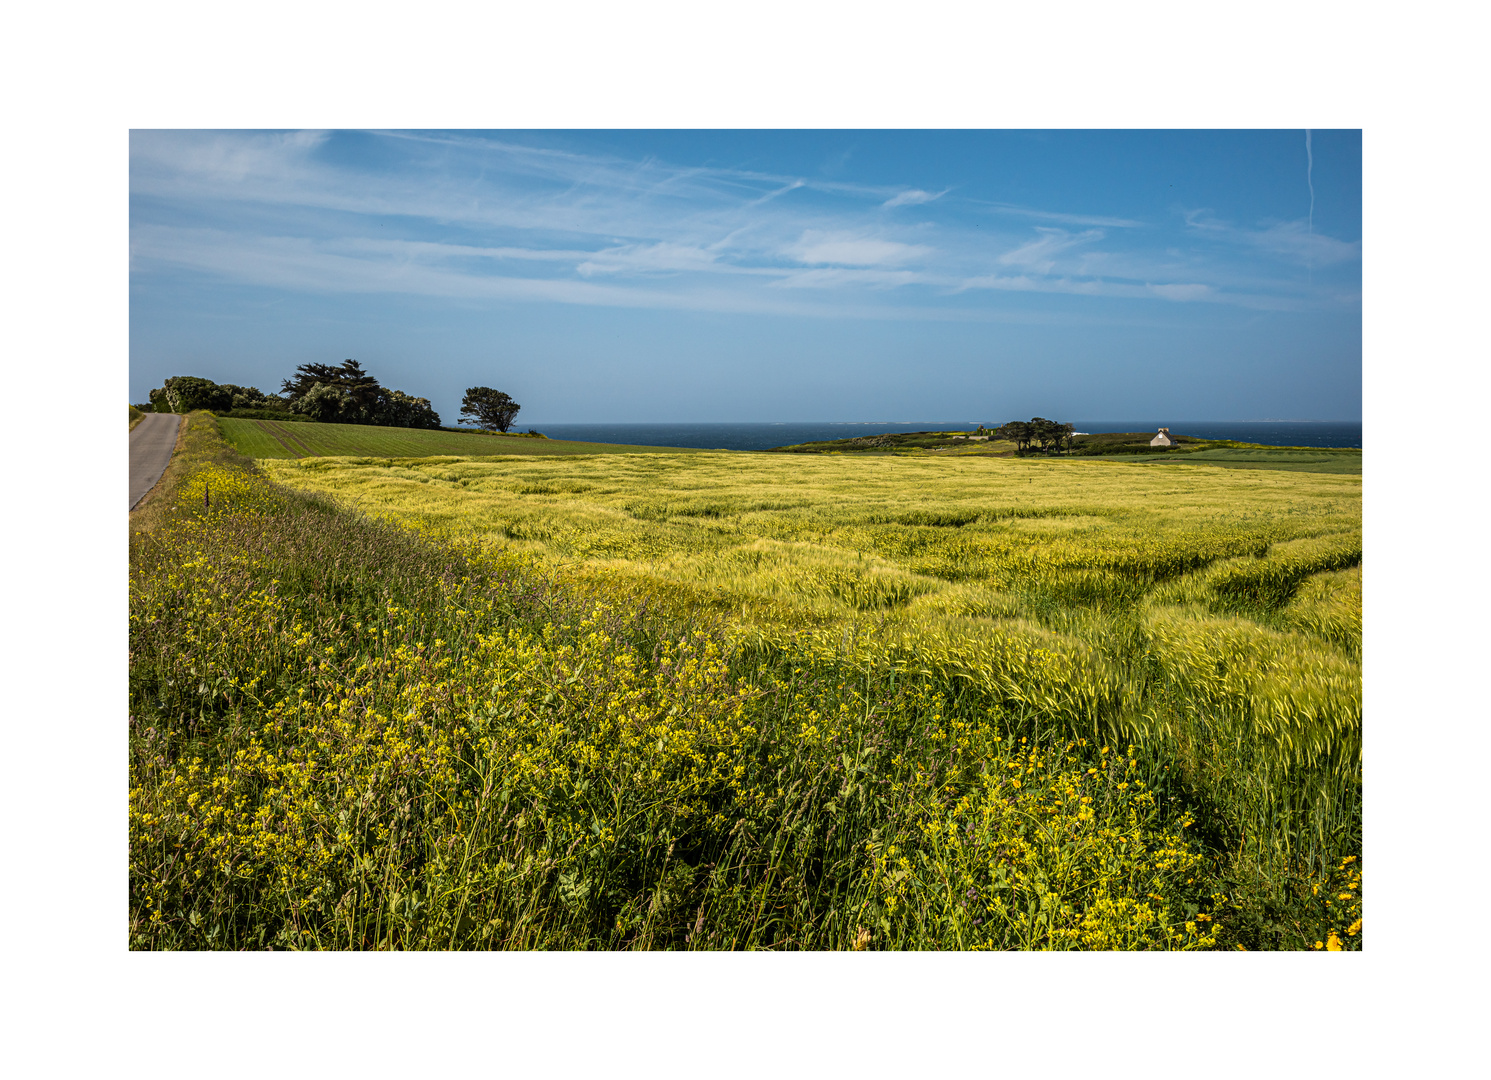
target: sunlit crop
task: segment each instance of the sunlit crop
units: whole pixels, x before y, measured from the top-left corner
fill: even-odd
[[[142,948],[1163,948],[1359,946],[1360,828],[1360,483],[1356,477],[1190,467],[1185,474],[1102,462],[794,458],[707,454],[525,459],[277,462],[259,474],[217,447],[210,420],[193,416],[159,519],[131,539],[131,945]],[[1294,924],[1254,914],[1282,903],[1299,912]],[[1317,883],[1357,898],[1320,908]]]

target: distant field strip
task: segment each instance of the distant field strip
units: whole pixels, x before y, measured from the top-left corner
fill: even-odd
[[[603,444],[358,425],[297,423],[225,418],[218,421],[225,439],[246,456],[261,459],[286,459],[336,456],[398,458],[417,458],[437,456],[483,457],[500,455],[541,456],[610,453],[689,453],[693,451],[665,448]]]
[[[1362,451],[1358,449],[1284,449],[1239,448],[1220,448],[1176,454],[1141,455],[1125,459],[1132,462],[1202,465],[1239,469],[1258,469],[1342,475],[1362,475]]]

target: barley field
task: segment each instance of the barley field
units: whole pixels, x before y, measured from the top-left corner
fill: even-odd
[[[155,515],[134,525],[131,544],[131,947],[142,948],[1360,949],[1361,943],[1361,476],[1076,459],[794,456],[686,452],[514,457],[243,459],[225,444],[212,417],[195,413]]]

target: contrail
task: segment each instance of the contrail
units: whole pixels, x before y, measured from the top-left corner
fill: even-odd
[[[1309,222],[1309,234],[1313,236],[1313,210],[1315,198],[1312,179],[1313,159],[1311,144],[1311,134],[1310,129],[1305,129],[1305,146],[1307,154],[1307,183],[1309,187],[1310,197]]]
[[[1311,145],[1311,129],[1305,129],[1305,145],[1307,156],[1307,183],[1310,194],[1310,201],[1308,223],[1308,235],[1313,242],[1313,212],[1315,197],[1313,187],[1312,173],[1313,169],[1313,157]],[[1313,283],[1313,262],[1310,253],[1307,249],[1306,261],[1311,283]]]

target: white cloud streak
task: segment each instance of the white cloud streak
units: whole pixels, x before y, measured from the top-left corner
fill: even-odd
[[[1094,243],[1106,235],[1099,229],[1091,229],[1079,234],[1071,234],[1061,229],[1049,227],[1037,227],[1038,238],[1000,256],[998,262],[1005,265],[1017,266],[1047,274],[1053,271],[1060,256],[1074,248]]]
[[[1306,221],[1274,222],[1258,228],[1241,228],[1215,219],[1209,210],[1195,210],[1184,213],[1186,226],[1197,233],[1227,244],[1251,248],[1307,266],[1328,266],[1361,259],[1361,241],[1346,242],[1321,234],[1315,234]]]
[[[883,209],[891,209],[902,206],[927,204],[934,201],[946,194],[949,189],[940,192],[932,193],[918,189],[912,189],[902,192],[881,204]]]
[[[894,265],[928,257],[932,254],[932,249],[924,245],[910,244],[868,236],[838,234],[809,230],[791,250],[792,257],[805,264],[834,264],[852,266],[871,266]]]
[[[1126,229],[1141,228],[1144,223],[1133,219],[1117,217],[1077,214],[1052,211],[1009,204],[978,202],[977,204],[997,214],[1071,225]]]

